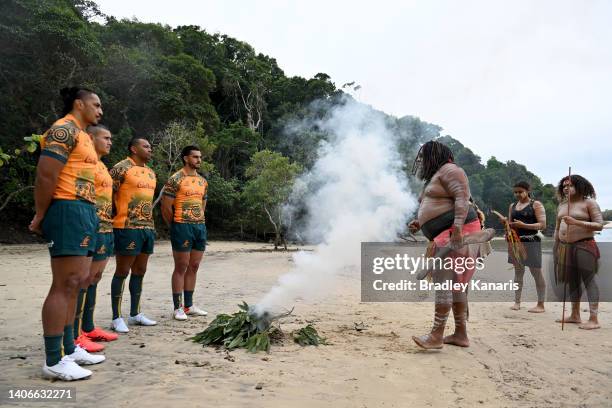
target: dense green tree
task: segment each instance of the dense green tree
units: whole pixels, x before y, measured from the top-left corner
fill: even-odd
[[[291,192],[294,180],[301,170],[299,165],[290,161],[279,153],[267,150],[263,150],[254,154],[246,171],[246,175],[249,179],[246,184],[243,193],[244,200],[254,211],[266,216],[274,230],[275,236],[275,249],[283,242],[286,250],[286,244],[282,235],[283,227],[283,206],[287,201]]]
[[[211,232],[259,238],[271,229],[270,217],[255,204],[256,191],[263,191],[253,165],[265,156],[274,163],[308,169],[314,164],[320,144],[330,136],[316,124],[335,107],[350,101],[350,97],[336,87],[329,75],[320,72],[311,78],[286,75],[273,57],[259,53],[247,43],[223,34],[212,34],[197,26],[172,27],[103,15],[92,0],[5,0],[0,3],[0,129],[0,206],[12,202],[3,209],[3,222],[14,222],[23,227],[31,216],[33,203],[31,189],[37,156],[37,143],[23,140],[33,134],[42,134],[61,114],[60,88],[75,85],[90,87],[101,97],[104,113],[103,123],[113,131],[113,150],[104,161],[110,166],[125,157],[128,140],[135,135],[148,137],[153,143],[155,168],[161,185],[177,167],[178,151],[184,142],[199,144],[207,160],[204,169],[210,185],[208,215]],[[553,222],[556,206],[554,185],[545,185],[522,165],[513,161],[503,163],[492,157],[486,164],[468,148],[449,136],[439,138],[454,150],[456,161],[467,171],[474,199],[486,210],[495,209],[505,212],[512,198],[511,187],[519,178],[532,184],[534,197],[544,202],[550,226]],[[412,116],[397,118],[370,108],[369,114],[385,122],[409,173],[419,145],[441,136],[442,128]],[[410,183],[416,191],[421,186],[413,179]]]
[[[244,180],[244,172],[252,155],[260,149],[262,142],[261,134],[237,122],[231,124],[214,135],[213,140],[217,147],[214,157],[215,164],[221,176],[228,179],[234,176]]]

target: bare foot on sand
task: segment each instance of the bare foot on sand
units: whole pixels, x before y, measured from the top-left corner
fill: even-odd
[[[470,343],[468,338],[465,336],[458,335],[456,334],[452,334],[454,335],[445,336],[443,340],[444,344],[449,344],[461,347],[469,347]]]
[[[564,319],[564,323],[568,323],[579,324],[581,323],[581,321],[580,317],[570,316],[565,318]],[[562,322],[562,319],[556,319],[557,324]]]
[[[600,327],[599,323],[596,321],[588,320],[588,321],[584,323],[579,325],[580,330],[581,329],[588,330],[599,329]]]
[[[419,336],[412,336],[413,341],[419,346],[425,349],[442,349],[443,345],[442,339],[437,338],[430,334]]]
[[[541,313],[545,312],[545,310],[543,306],[536,306],[528,310],[528,312],[533,313]]]
[[[520,303],[516,303],[511,307],[509,308],[512,310],[520,310]]]

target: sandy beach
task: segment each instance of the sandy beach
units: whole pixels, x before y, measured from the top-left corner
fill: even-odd
[[[217,313],[234,313],[239,302],[255,303],[292,266],[291,252],[273,252],[268,244],[211,241],[199,273],[195,302],[210,313],[207,318],[190,318],[186,323],[173,320],[170,287],[172,260],[169,242],[158,242],[144,282],[142,311],[159,322],[156,327],[133,327],[116,342],[106,343],[106,362],[94,367],[92,379],[69,384],[77,389],[77,402],[82,406],[125,407],[129,406],[268,407],[604,407],[612,405],[612,304],[600,304],[601,329],[587,332],[568,324],[563,332],[554,321],[561,313],[561,303],[547,303],[547,313],[531,315],[528,302],[517,312],[509,310],[510,303],[472,303],[468,328],[472,346],[466,349],[449,346],[438,352],[420,350],[410,339],[431,329],[432,303],[361,303],[359,271],[343,273],[325,298],[313,304],[296,301],[294,314],[280,323],[285,333],[311,322],[330,345],[304,348],[287,339],[268,353],[249,354],[243,350],[228,352],[184,341],[204,328]],[[0,246],[0,387],[64,386],[41,379],[40,370],[43,362],[41,306],[51,281],[48,252],[44,245]],[[114,268],[112,259],[99,286],[95,323],[107,329],[111,321],[110,282]],[[496,252],[486,261],[505,266],[506,253]],[[21,406],[53,406],[48,403],[22,403]],[[128,310],[129,295],[126,287],[123,310]],[[355,331],[355,323],[363,323],[365,330]],[[534,283],[527,272],[525,284]],[[448,330],[452,330],[453,320],[449,317]]]

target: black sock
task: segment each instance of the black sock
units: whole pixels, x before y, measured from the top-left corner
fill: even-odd
[[[112,279],[111,286],[111,302],[112,306],[113,320],[117,319],[121,314],[121,306],[122,298],[124,283],[126,276],[119,276],[115,274]]]
[[[130,303],[130,316],[135,316],[139,314],[139,306],[142,288],[142,284],[144,276],[142,275],[136,275],[132,274],[130,277],[129,286],[131,302]]]
[[[76,307],[75,318],[73,326],[73,331],[74,339],[77,339],[80,334],[83,315],[84,301],[85,301],[86,291],[85,289],[80,289],[77,300]]]
[[[182,305],[182,295],[179,291],[179,293],[174,293],[172,294],[174,307],[175,310],[181,307]]]
[[[61,360],[62,356],[62,342],[63,334],[59,334],[50,336],[44,335],[44,340],[46,361],[46,365],[50,367],[56,364]]]
[[[73,325],[68,325],[64,327],[63,346],[64,352],[65,353],[63,354],[68,355],[72,354],[75,350],[74,336],[73,331]]]
[[[81,330],[86,332],[90,332],[95,329],[94,320],[94,312],[96,301],[97,283],[92,283],[87,289],[85,304],[83,311],[83,314]]]
[[[184,304],[186,308],[191,308],[189,307],[193,306],[193,295],[194,291],[189,291],[185,290],[184,293]]]

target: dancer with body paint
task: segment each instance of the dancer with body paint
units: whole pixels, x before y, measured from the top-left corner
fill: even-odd
[[[490,233],[482,231],[479,217],[475,208],[470,202],[470,191],[467,177],[463,169],[456,165],[451,150],[441,142],[431,141],[423,145],[417,156],[413,168],[413,174],[426,182],[419,200],[418,218],[409,224],[412,233],[420,229],[430,241],[429,256],[476,258],[481,255],[482,243],[464,244],[464,234],[480,234],[485,242],[491,238]],[[428,349],[441,349],[445,343],[464,347],[470,346],[467,331],[467,293],[462,291],[437,290],[435,294],[435,310],[434,323],[430,333],[422,336],[413,336],[413,340],[421,347]],[[476,269],[472,268],[460,273],[450,270],[433,270],[433,282],[451,281],[461,283],[469,282]],[[445,324],[452,307],[455,321],[455,332],[451,335],[444,337]],[[450,246],[453,250],[449,253],[446,246]]]
[[[562,322],[579,324],[579,328],[588,330],[600,328],[598,320],[599,289],[597,283],[598,260],[600,256],[599,249],[594,239],[594,232],[603,230],[603,217],[599,206],[595,200],[596,196],[595,191],[591,183],[583,177],[578,175],[573,175],[562,178],[558,185],[557,193],[561,201],[558,208],[554,237],[555,243],[554,251],[557,276],[558,280],[569,287],[569,296],[572,303],[571,315]],[[580,315],[580,301],[582,294],[582,282],[586,289],[589,306],[589,321],[582,323]]]

